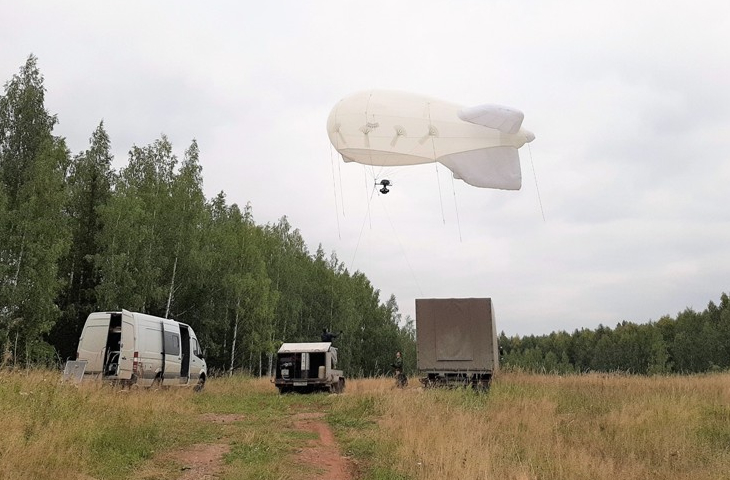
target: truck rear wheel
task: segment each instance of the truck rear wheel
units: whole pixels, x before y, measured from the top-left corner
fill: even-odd
[[[343,378],[339,378],[337,382],[331,385],[330,389],[331,393],[340,394],[344,392],[345,386],[345,379]]]
[[[480,376],[474,379],[472,383],[472,387],[474,391],[481,393],[487,393],[490,387],[492,378],[486,375],[484,376]]]

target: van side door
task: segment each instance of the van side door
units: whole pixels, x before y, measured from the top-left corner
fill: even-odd
[[[170,322],[162,322],[163,332],[164,360],[165,364],[164,369],[164,379],[179,380],[181,373],[182,352],[179,327],[176,323]]]
[[[196,337],[191,335],[190,339],[191,349],[190,374],[190,379],[195,382],[200,376],[201,370],[204,362],[201,357],[202,355],[201,349],[198,342]]]
[[[133,370],[133,364],[135,348],[135,323],[133,315],[130,311],[122,310],[122,328],[120,346],[120,352],[118,374],[118,378],[127,380],[132,378]]]

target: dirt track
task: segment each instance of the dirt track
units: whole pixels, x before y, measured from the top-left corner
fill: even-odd
[[[352,461],[343,455],[335,440],[332,430],[324,420],[324,413],[318,412],[310,412],[293,414],[293,428],[297,430],[316,434],[316,438],[303,441],[303,445],[297,449],[290,461],[313,469],[316,473],[307,477],[313,480],[353,480],[354,465]],[[214,480],[220,478],[225,468],[224,456],[230,451],[230,446],[226,443],[215,443],[211,444],[196,444],[172,453],[170,457],[182,466],[183,473],[178,480]],[[213,423],[226,424],[244,420],[244,416],[238,415],[207,414],[202,418]]]
[[[319,480],[349,480],[354,478],[352,474],[353,468],[352,462],[347,458],[343,456],[336,442],[333,434],[328,424],[323,420],[324,414],[320,413],[301,413],[294,416],[294,427],[299,430],[312,432],[317,434],[317,438],[308,442],[296,455],[297,461],[311,465],[322,470],[317,476],[312,478]]]

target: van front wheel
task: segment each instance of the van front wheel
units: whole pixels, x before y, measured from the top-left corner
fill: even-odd
[[[203,376],[201,376],[196,384],[193,389],[194,392],[200,392],[203,390],[205,383],[205,377]]]

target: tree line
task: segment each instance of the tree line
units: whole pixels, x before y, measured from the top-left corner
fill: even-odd
[[[89,312],[126,309],[179,320],[192,326],[204,347],[209,365],[218,372],[247,371],[257,375],[270,373],[272,356],[282,342],[318,341],[323,328],[340,333],[335,342],[340,349],[340,365],[351,376],[386,374],[396,350],[404,352],[406,372],[416,371],[416,333],[414,319],[401,317],[395,297],[384,300],[362,271],[349,272],[334,252],[328,255],[321,246],[311,253],[298,230],[284,216],[272,224],[256,225],[251,205],[229,204],[223,191],[211,199],[204,198],[199,147],[194,139],[179,160],[165,135],[149,145],[131,147],[126,166],[115,172],[112,167],[111,141],[101,121],[91,135],[88,149],[72,156],[63,138],[52,135],[58,119],[44,108],[45,90],[36,57],[31,55],[0,96],[0,365],[57,365],[74,356],[83,324]],[[690,310],[643,325],[625,321],[616,326],[524,337],[500,335],[503,365],[530,371],[561,373],[596,371],[621,371],[639,374],[688,373],[730,368],[730,299],[723,293],[719,305],[711,302],[703,313]]]
[[[508,337],[502,333],[500,337],[500,345],[503,351],[503,364],[533,372],[562,373],[579,373],[592,371],[646,374],[695,373],[730,369],[730,297],[723,292],[719,305],[711,301],[703,312],[696,312],[688,307],[674,318],[665,315],[657,321],[640,324],[624,321],[612,329],[601,324],[596,330],[582,329],[570,333],[557,332],[542,336]]]
[[[51,133],[59,120],[45,109],[43,79],[33,54],[6,85],[0,100],[0,354],[0,364],[30,365],[57,364],[74,357],[83,323],[90,312],[126,309],[174,319],[191,325],[198,335],[210,366],[218,372],[240,370],[262,375],[269,373],[272,356],[282,341],[318,341],[324,328],[341,333],[335,342],[340,349],[340,366],[351,375],[374,375],[386,372],[396,349],[411,352],[410,361],[415,363],[415,331],[411,318],[402,323],[395,297],[382,301],[379,292],[361,271],[349,272],[334,253],[327,255],[321,245],[310,253],[300,232],[283,216],[274,224],[256,225],[251,205],[229,204],[223,191],[211,199],[204,198],[199,147],[194,139],[179,160],[165,135],[149,145],[131,147],[127,164],[117,172],[112,167],[111,141],[101,121],[91,135],[87,149],[73,156],[62,138]]]

